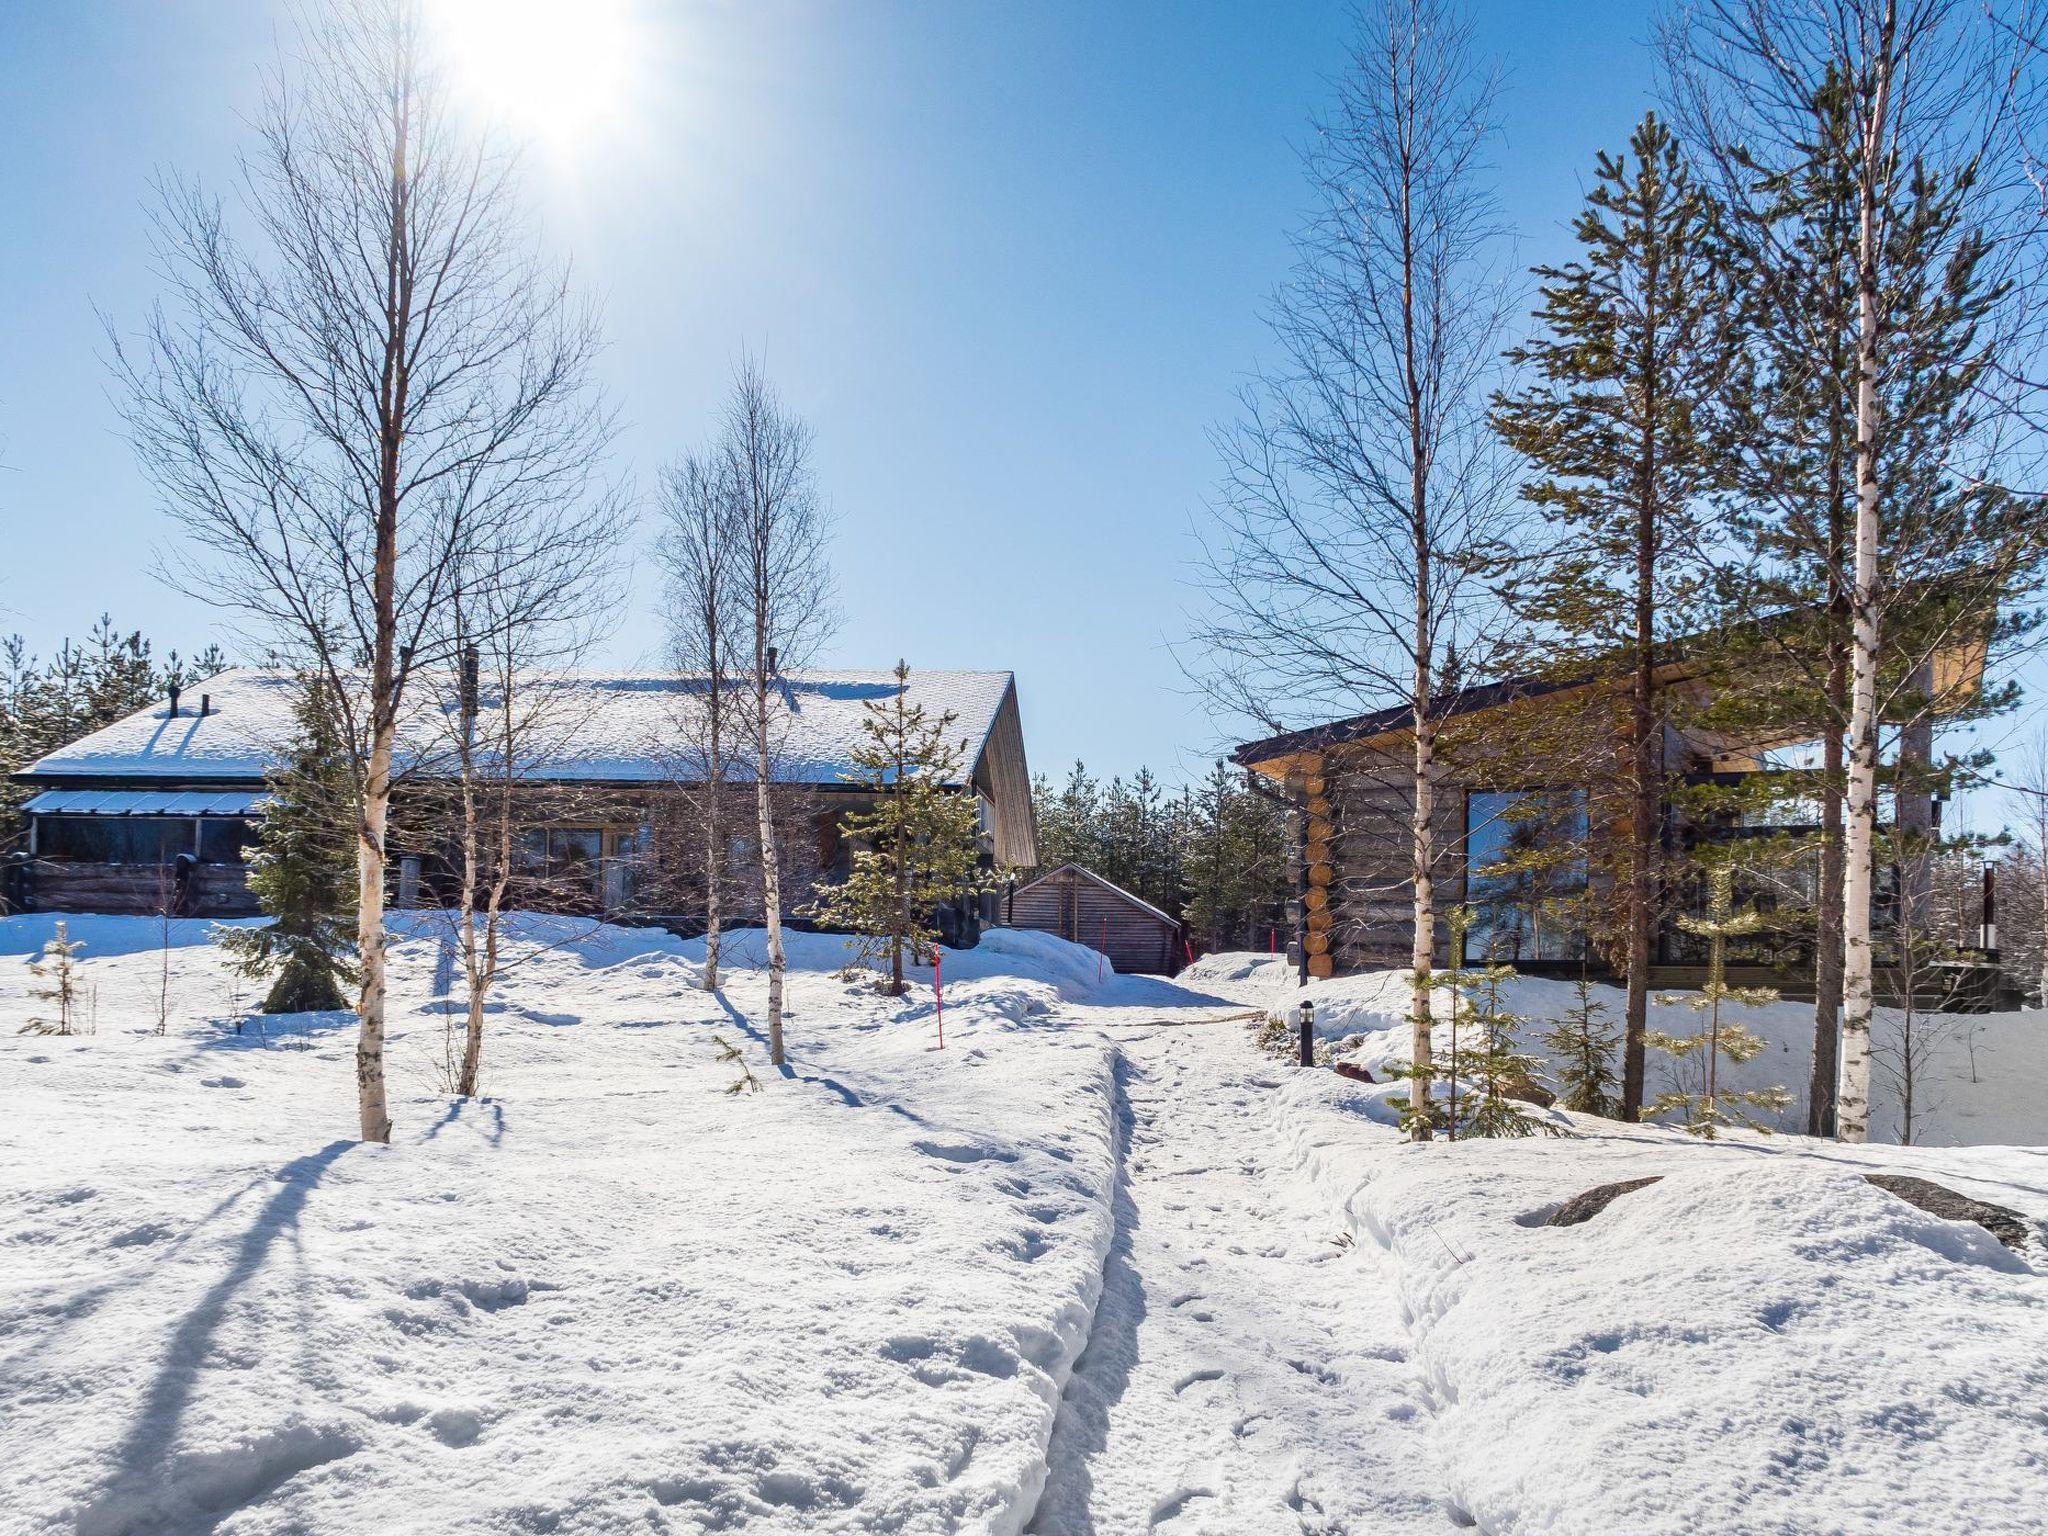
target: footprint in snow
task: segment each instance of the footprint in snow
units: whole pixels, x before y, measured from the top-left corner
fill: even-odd
[[[231,1076],[224,1075],[202,1080],[202,1086],[213,1088],[237,1089],[247,1086],[244,1080]]]

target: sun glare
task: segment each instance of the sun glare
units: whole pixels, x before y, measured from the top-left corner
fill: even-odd
[[[623,115],[636,43],[631,0],[432,0],[428,11],[455,85],[473,107],[517,133],[562,148],[587,137]]]

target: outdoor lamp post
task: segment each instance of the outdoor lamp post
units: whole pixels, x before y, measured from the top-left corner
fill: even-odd
[[[1305,997],[1300,1003],[1298,1012],[1299,1028],[1299,1064],[1304,1067],[1314,1066],[1314,1003]]]

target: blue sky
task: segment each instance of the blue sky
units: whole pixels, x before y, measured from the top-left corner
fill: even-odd
[[[1287,264],[1287,235],[1305,201],[1294,149],[1341,61],[1348,21],[1338,4],[705,2],[620,0],[635,30],[629,82],[600,128],[536,146],[527,169],[540,236],[603,301],[611,340],[602,375],[626,422],[618,466],[644,489],[663,460],[703,437],[739,349],[752,348],[816,432],[821,485],[834,511],[845,622],[828,657],[848,664],[1011,668],[1018,673],[1033,765],[1195,776],[1227,727],[1188,694],[1170,650],[1189,602],[1189,531],[1216,476],[1207,434],[1265,343],[1257,308]],[[150,553],[172,534],[118,432],[93,306],[132,324],[155,297],[143,216],[152,171],[173,167],[219,183],[240,143],[285,11],[260,0],[9,0],[0,7],[0,285],[0,526],[0,626],[46,651],[101,613],[187,650],[209,638],[214,615],[152,579]],[[1487,0],[1472,12],[1481,45],[1507,67],[1498,181],[1525,260],[1553,259],[1597,148],[1618,146],[1651,97],[1645,3]],[[630,665],[655,651],[654,587],[641,582],[603,659]]]

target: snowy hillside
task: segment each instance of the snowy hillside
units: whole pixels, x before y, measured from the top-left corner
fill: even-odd
[[[91,1035],[16,1034],[37,1009],[26,968],[54,921],[0,919],[0,1529],[8,1536],[357,1536],[363,1532],[1227,1532],[1749,1532],[2033,1531],[2048,1488],[2038,1406],[2048,1395],[2048,1152],[2030,1148],[1861,1149],[1744,1135],[1707,1147],[1670,1132],[1554,1116],[1572,1137],[1410,1148],[1392,1129],[1388,1092],[1262,1055],[1252,1028],[1280,978],[1258,957],[1219,957],[1172,982],[1106,975],[1091,950],[1002,930],[947,960],[944,1050],[927,973],[898,1001],[841,978],[838,940],[795,935],[790,1072],[771,1074],[750,1021],[761,1008],[760,935],[737,935],[725,996],[696,992],[701,945],[567,918],[525,918],[487,1044],[484,1099],[460,1105],[445,1092],[449,972],[433,914],[395,923],[394,1145],[355,1144],[350,1019],[250,1020],[202,925],[76,919]],[[1862,1182],[1869,1169],[1917,1174],[2021,1213],[2018,1251]],[[1371,980],[1325,986],[1326,1024],[1369,1058],[1402,1005]],[[1597,1184],[1660,1175],[1579,1227],[1543,1226],[1561,1202]],[[738,1095],[718,1042],[741,1045],[763,1088]]]
[[[2048,1009],[1992,1014],[1923,1014],[1916,1016],[1914,1143],[1922,1145],[2048,1144]],[[1410,1058],[1408,973],[1391,970],[1313,981],[1301,989],[1291,966],[1266,956],[1226,954],[1206,957],[1180,976],[1183,984],[1255,995],[1273,1016],[1291,1019],[1303,996],[1315,1002],[1317,1036],[1378,1077]],[[1779,1130],[1803,1129],[1813,1024],[1811,1004],[1785,1002],[1759,1007],[1728,1006],[1726,1013],[1768,1043],[1763,1054],[1743,1066],[1722,1065],[1723,1078],[1737,1087],[1784,1086],[1795,1101],[1777,1120]],[[1901,1138],[1904,1016],[1897,1009],[1879,1009],[1873,1033],[1873,1139],[1897,1143]],[[1579,1002],[1574,983],[1521,976],[1503,986],[1502,1005],[1524,1021],[1519,1044],[1541,1057],[1540,1034]],[[1650,1028],[1682,1036],[1700,1029],[1700,1016],[1682,1003],[1652,996]],[[1647,1059],[1650,1094],[1680,1085],[1673,1059],[1652,1051]],[[1622,1018],[1624,993],[1596,982],[1589,990],[1612,1022]],[[1440,1023],[1435,1035],[1439,1052],[1448,1048],[1449,1034]],[[1436,1012],[1447,1016],[1448,993],[1440,993]]]
[[[1394,1284],[1431,1405],[1450,1499],[1481,1530],[1603,1533],[2039,1531],[2039,1495],[2048,1488],[2040,1405],[2048,1396],[2048,1250],[2042,1244],[2048,1150],[1859,1148],[1743,1133],[1709,1146],[1675,1133],[1566,1116],[1572,1137],[1408,1147],[1391,1143],[1392,1093],[1317,1072],[1295,1074],[1284,1094],[1283,1125],[1294,1152]],[[2029,1216],[2032,1240],[2016,1255],[1977,1225],[1932,1217],[1864,1181],[1864,1171],[1915,1174]],[[1580,1226],[1544,1226],[1561,1201],[1599,1185],[1655,1177]]]
[[[0,969],[0,1210],[0,1528],[106,1536],[197,1530],[647,1529],[1008,1529],[1036,1494],[1051,1417],[1098,1291],[1114,1162],[1109,1050],[1094,1033],[1015,1033],[1094,968],[1034,935],[960,959],[941,1054],[926,1000],[891,1006],[836,978],[838,941],[799,938],[791,1079],[733,1098],[712,1037],[743,1043],[757,1073],[769,1071],[746,1018],[760,979],[742,972],[728,1006],[693,990],[701,947],[564,920],[528,921],[524,936],[561,942],[516,969],[487,1048],[487,1100],[460,1106],[444,1096],[438,941],[418,935],[395,947],[394,1146],[352,1141],[352,1031],[336,1018],[223,1034],[229,992],[198,923],[177,934],[170,1032],[153,1034],[160,963],[150,923],[76,920],[99,1033],[69,1040],[23,1035],[25,963],[50,920],[8,919]]]

